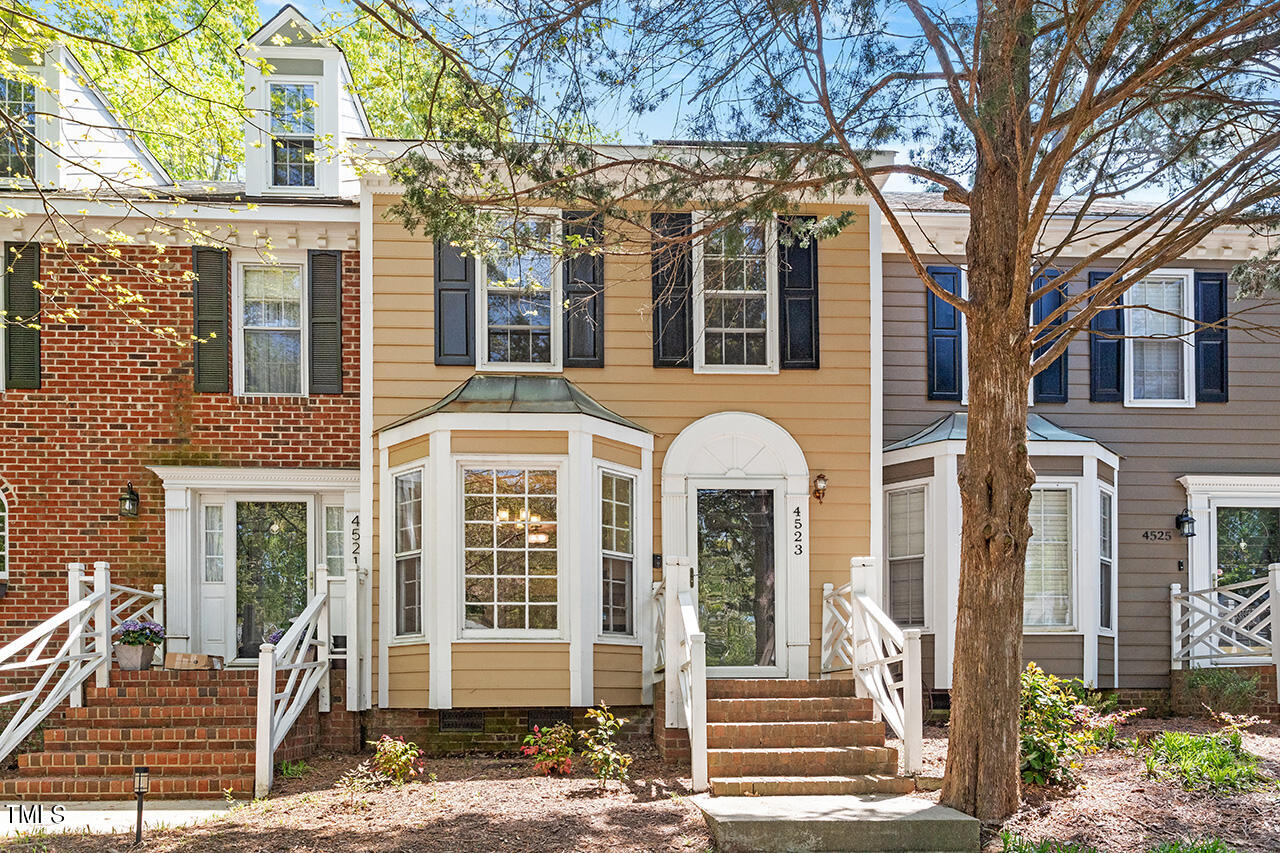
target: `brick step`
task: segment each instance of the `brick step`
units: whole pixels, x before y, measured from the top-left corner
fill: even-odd
[[[256,741],[256,732],[252,726],[229,727],[194,726],[190,727],[140,728],[52,728],[44,732],[44,749],[45,753],[62,752],[82,752],[94,750],[106,752],[133,751],[150,751],[180,749],[224,751],[239,749],[254,749]]]
[[[256,686],[240,684],[218,685],[177,685],[165,684],[153,687],[133,685],[86,689],[86,703],[99,703],[142,702],[150,704],[204,704],[231,701],[251,704],[256,698]]]
[[[872,703],[870,699],[862,699],[849,696],[813,697],[717,699],[709,699],[707,703],[707,719],[709,723],[734,722],[822,722],[867,721],[872,720]]]
[[[0,799],[51,802],[98,800],[135,800],[132,775],[121,777],[88,777],[64,775],[46,775],[39,777],[8,778],[0,780]],[[222,773],[218,775],[156,776],[153,767],[148,797],[175,799],[223,799],[228,788],[236,798],[246,799],[252,796],[254,779],[252,774],[239,775]]]
[[[848,776],[755,776],[710,778],[711,793],[718,796],[803,796],[826,795],[907,794],[916,789],[912,778],[880,774],[865,774]]]
[[[96,728],[136,728],[141,727],[172,728],[233,726],[256,726],[256,710],[250,706],[221,706],[213,705],[188,708],[173,706],[151,706],[147,705],[119,706],[96,705],[79,708],[67,708],[65,725],[69,727]]]
[[[814,746],[885,746],[885,731],[883,721],[803,722],[791,721],[767,723],[741,722],[708,724],[707,744],[709,748],[718,749]]]
[[[851,679],[802,680],[798,679],[707,679],[707,694],[709,699],[732,698],[815,698],[820,697],[855,696],[856,682]]]
[[[104,751],[26,753],[18,757],[18,771],[20,776],[42,776],[60,772],[73,773],[76,777],[131,776],[135,766],[149,766],[152,776],[189,776],[252,775],[255,767],[255,752],[250,749],[230,750],[222,752],[190,750],[177,750],[108,752]]]
[[[895,774],[897,769],[897,752],[893,748],[869,746],[851,746],[847,747],[799,747],[708,750],[708,776],[731,777],[776,775],[801,776]]]
[[[172,684],[197,684],[201,685],[220,684],[242,684],[257,685],[257,669],[249,667],[215,671],[195,670],[167,670],[155,668],[142,671],[125,671],[114,667],[109,677],[113,685],[145,684],[149,685]]]

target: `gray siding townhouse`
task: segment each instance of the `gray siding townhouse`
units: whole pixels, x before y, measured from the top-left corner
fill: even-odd
[[[1271,664],[1267,565],[1280,559],[1280,340],[1259,327],[1280,328],[1280,306],[1237,300],[1226,278],[1232,266],[1262,247],[1257,235],[1221,228],[1182,261],[1139,282],[1124,296],[1127,309],[1098,316],[1092,334],[1078,336],[1066,354],[1033,382],[1028,442],[1037,481],[1031,509],[1034,532],[1028,555],[1024,617],[1024,655],[1056,674],[1078,677],[1101,688],[1167,688],[1173,669],[1202,664]],[[898,622],[924,629],[924,678],[936,691],[949,688],[959,559],[960,508],[956,474],[963,461],[966,420],[965,329],[957,312],[924,290],[895,237],[885,228],[883,270],[885,585],[888,608]],[[965,212],[935,196],[904,193],[893,198],[937,282],[955,292],[964,292]],[[1224,612],[1236,606],[1235,628],[1204,635],[1208,612]],[[1210,323],[1231,315],[1228,331],[1196,328],[1174,314]],[[1182,591],[1207,591],[1181,601],[1178,627],[1172,622],[1174,583]],[[1088,286],[1083,278],[1063,283],[1067,294]],[[1054,307],[1045,300],[1033,307],[1037,318]]]

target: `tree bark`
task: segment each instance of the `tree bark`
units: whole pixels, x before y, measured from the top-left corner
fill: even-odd
[[[960,477],[962,511],[961,564],[953,671],[950,742],[941,802],[984,820],[999,820],[1017,810],[1020,792],[1018,708],[1022,649],[1022,617],[1030,490],[1035,478],[1026,449],[1027,400],[1030,371],[1028,296],[1032,258],[1024,235],[1027,205],[1021,155],[1028,133],[1027,94],[1030,82],[1028,10],[1023,2],[987,4],[979,77],[978,116],[989,145],[979,145],[970,204],[970,231],[966,248],[970,306],[967,312],[969,395],[967,441]]]

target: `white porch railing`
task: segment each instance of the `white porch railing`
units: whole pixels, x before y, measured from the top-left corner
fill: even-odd
[[[330,711],[330,678],[329,581],[326,565],[320,564],[316,571],[316,593],[277,644],[265,643],[260,646],[257,698],[257,722],[255,768],[255,797],[265,797],[272,787],[275,754],[306,706],[319,688],[319,711]],[[288,673],[281,690],[276,689],[278,673]]]
[[[695,594],[691,584],[690,562],[685,558],[668,558],[664,565],[663,594],[665,652],[663,658],[665,662],[666,726],[670,728],[687,728],[690,744],[692,785],[695,792],[709,789],[707,746],[707,701],[705,633],[700,630]]]
[[[1226,585],[1200,590],[1182,591],[1179,583],[1170,586],[1171,620],[1171,664],[1173,668],[1272,663],[1280,677],[1280,645],[1275,634],[1280,621],[1276,616],[1280,599],[1280,563],[1270,565],[1267,578]],[[1280,683],[1277,683],[1277,698],[1280,698]]]
[[[655,684],[663,679],[665,675],[666,659],[666,642],[665,587],[663,581],[655,581],[652,585],[652,620],[650,637],[653,644],[652,669],[646,676],[649,684]]]
[[[917,629],[901,630],[865,592],[854,592],[854,583],[860,582],[858,574],[867,564],[867,558],[854,558],[851,582],[838,588],[828,583],[823,588],[822,677],[848,671],[856,680],[859,695],[871,698],[877,711],[903,742],[905,771],[910,774],[919,773],[922,767],[923,716],[920,647],[921,632]]]

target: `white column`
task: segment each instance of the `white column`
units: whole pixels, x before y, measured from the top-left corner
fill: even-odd
[[[101,596],[94,609],[93,626],[96,650],[100,653],[105,652],[105,660],[96,670],[95,686],[99,688],[108,687],[113,652],[112,639],[110,582],[109,566],[105,561],[94,562],[93,588],[95,596]]]
[[[388,474],[389,456],[387,447],[380,447],[378,528],[379,534],[378,573],[378,590],[379,610],[377,639],[378,681],[377,685],[378,707],[386,708],[389,701],[388,669],[389,665],[389,644],[393,638],[395,629],[393,588],[395,583],[394,560],[395,513],[394,478]],[[434,501],[427,501],[428,489],[423,482],[424,528],[428,518],[432,518]],[[434,572],[429,570],[424,559],[424,582],[432,589]],[[435,673],[429,674],[433,682]]]
[[[195,597],[191,528],[192,493],[185,487],[165,490],[165,538],[166,560],[165,588],[167,593],[164,605],[164,623],[166,630],[166,650],[172,652],[194,652],[191,641],[195,615]]]
[[[779,521],[784,557],[785,574],[782,579],[785,613],[783,629],[786,640],[785,658],[778,661],[786,678],[806,680],[809,676],[809,653],[811,638],[810,586],[809,484],[807,474],[804,478],[790,477],[784,502],[784,518]]]
[[[83,597],[82,582],[86,568],[85,563],[68,563],[68,606],[73,605]],[[69,695],[70,707],[82,707],[84,695],[83,682],[73,689]],[[74,642],[69,651],[73,654],[82,654],[85,649],[85,638],[83,632]]]
[[[1182,591],[1179,583],[1172,583],[1169,589],[1170,612],[1171,658],[1171,669],[1178,670],[1183,669],[1183,663],[1180,655],[1181,647],[1179,636],[1181,632],[1182,614],[1182,608],[1178,598]]]
[[[654,644],[665,642],[665,638],[648,636],[657,615],[652,612],[654,605],[652,594],[653,578],[652,554],[653,550],[652,519],[653,493],[652,449],[647,447],[641,450],[641,471],[637,484],[634,506],[635,529],[634,544],[635,560],[633,570],[634,577],[635,619],[636,636],[641,639],[642,671],[642,703],[648,704],[654,701],[651,677],[655,663]]]
[[[256,747],[255,754],[255,798],[264,798],[272,787],[274,766],[273,731],[275,685],[276,681],[275,664],[275,646],[269,642],[260,646],[258,668]]]
[[[958,457],[949,453],[935,458],[936,486],[932,498],[938,501],[935,513],[938,535],[933,541],[942,543],[942,553],[934,564],[940,571],[935,588],[942,596],[942,605],[939,609],[945,619],[935,625],[934,689],[949,689],[952,684],[954,660],[954,641],[957,623],[960,564],[960,534],[962,518],[958,480]]]
[[[568,561],[560,582],[569,639],[570,703],[574,708],[594,705],[594,643],[600,611],[597,605],[601,581],[596,570],[599,549],[599,527],[595,477],[592,461],[592,436],[575,429],[569,433],[569,460],[565,483],[561,489],[560,530],[568,533],[568,542],[562,547]]]
[[[429,579],[427,588],[434,593],[429,599],[430,609],[424,616],[432,627],[430,635],[429,707],[447,709],[452,707],[452,645],[458,634],[457,620],[460,603],[459,577],[461,573],[461,523],[458,517],[460,501],[456,467],[452,456],[450,431],[443,430],[430,433],[430,458],[428,472],[432,486],[429,500],[432,523],[427,529],[435,534],[435,547],[431,564],[424,568]]]
[[[1098,656],[1099,628],[1101,613],[1100,588],[1100,524],[1099,485],[1097,477],[1097,458],[1087,455],[1084,459],[1079,504],[1079,519],[1076,525],[1077,546],[1072,556],[1076,563],[1074,575],[1077,579],[1076,600],[1080,603],[1078,616],[1083,645],[1082,675],[1084,683],[1092,688],[1098,686]]]
[[[364,710],[360,698],[360,685],[368,665],[367,656],[370,652],[370,634],[362,629],[360,601],[368,595],[369,553],[371,541],[367,541],[360,524],[360,491],[346,491],[344,505],[346,543],[344,563],[344,599],[347,635],[346,666],[346,706],[348,710]]]
[[[666,629],[666,671],[664,677],[667,728],[685,727],[677,680],[680,652],[676,637],[680,618],[678,596],[681,582],[687,588],[689,583],[690,559],[684,555],[689,547],[687,526],[688,498],[685,479],[681,477],[663,477],[661,483],[661,513],[663,561],[663,582],[665,587]]]

